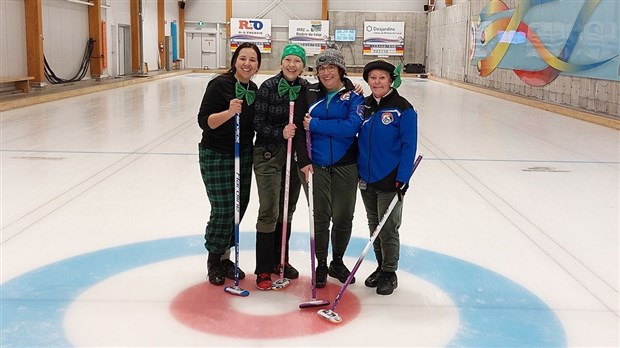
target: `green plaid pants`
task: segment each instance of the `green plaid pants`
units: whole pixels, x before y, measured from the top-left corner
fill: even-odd
[[[234,218],[235,208],[234,185],[235,178],[234,167],[234,154],[224,154],[207,149],[199,145],[199,160],[202,177],[211,207],[209,219],[205,229],[205,248],[211,253],[222,254],[234,245]],[[247,208],[249,200],[252,176],[252,148],[240,150],[240,214],[241,220]]]

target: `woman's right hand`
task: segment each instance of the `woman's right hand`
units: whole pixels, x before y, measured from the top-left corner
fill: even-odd
[[[243,101],[242,99],[232,99],[229,104],[229,110],[228,108],[229,116],[230,117],[232,117],[237,113],[241,114]]]
[[[283,136],[285,140],[287,140],[294,137],[295,133],[296,126],[294,123],[290,123],[285,126],[283,130]]]
[[[239,99],[232,99],[229,103],[229,109],[218,112],[214,114],[209,115],[207,120],[207,124],[211,129],[215,129],[219,127],[223,124],[230,120],[237,113],[241,114],[242,108],[243,100]]]

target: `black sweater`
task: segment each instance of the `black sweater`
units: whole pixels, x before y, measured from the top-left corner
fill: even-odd
[[[203,97],[198,116],[198,121],[199,125],[202,130],[202,136],[201,145],[211,150],[222,153],[234,153],[235,122],[233,117],[215,129],[211,129],[208,125],[208,119],[210,115],[227,110],[229,107],[230,100],[235,99],[235,84],[237,81],[235,77],[227,74],[216,76],[216,77],[209,82]],[[254,135],[253,122],[255,111],[255,104],[249,105],[244,101],[240,118],[240,148],[245,149],[251,147]],[[257,85],[251,81],[249,83],[249,90],[258,91]],[[245,87],[248,85],[241,84]]]
[[[289,98],[288,94],[281,96],[278,93],[278,84],[281,78],[283,78],[283,72],[279,73],[263,82],[258,92],[256,100],[256,112],[254,120],[254,126],[256,133],[256,146],[264,146],[269,149],[284,145],[288,142],[284,139],[283,132],[284,127],[288,124],[289,110]],[[290,85],[295,86],[299,85],[304,86],[309,83],[304,79],[299,77]]]

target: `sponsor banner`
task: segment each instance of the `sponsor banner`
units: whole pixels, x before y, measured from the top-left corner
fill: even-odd
[[[386,56],[404,56],[404,22],[372,22],[368,21],[364,23],[363,52],[364,55]]]
[[[259,19],[237,18],[231,18],[230,31],[231,35],[230,40],[230,46],[231,52],[235,51],[239,44],[246,42],[250,42],[256,44],[262,53],[271,53],[272,45],[271,19]]]
[[[306,50],[306,54],[309,56],[315,55],[327,47],[327,41],[329,38],[329,21],[325,20],[289,20],[289,42],[292,43],[298,44]]]

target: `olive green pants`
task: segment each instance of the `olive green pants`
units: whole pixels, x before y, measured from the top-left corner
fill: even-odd
[[[276,222],[283,222],[282,215],[284,204],[284,200],[286,165],[286,159],[287,149],[285,145],[272,150],[268,151],[263,147],[255,147],[253,156],[254,170],[259,199],[259,209],[256,227],[257,232],[262,233],[273,233],[276,227]],[[298,174],[297,164],[291,157],[291,165],[289,183],[289,193],[287,221],[290,223],[292,219],[300,193],[301,183]]]

